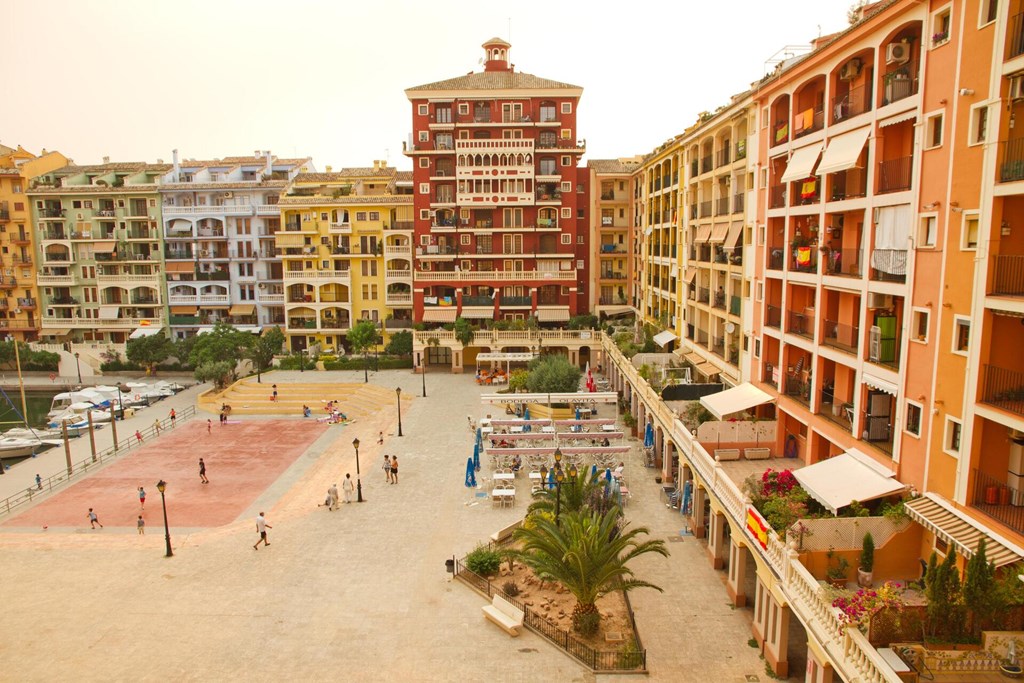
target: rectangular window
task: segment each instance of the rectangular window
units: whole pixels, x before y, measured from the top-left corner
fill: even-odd
[[[73,200],[72,203],[72,208],[74,209],[78,209],[82,208],[82,202],[79,200]]]
[[[572,243],[572,238],[571,234],[562,234],[561,237],[561,243],[567,245]]]
[[[577,211],[577,218],[583,220],[581,219],[585,219],[585,209],[580,207]]]
[[[932,27],[931,46],[934,48],[943,45],[949,41],[951,29],[951,8],[948,6],[932,14]]]
[[[757,228],[757,242],[758,246],[764,246],[766,237],[766,226],[760,224]]]
[[[560,129],[560,140],[572,140],[572,129]]]
[[[921,219],[920,231],[918,241],[919,248],[933,248],[936,246],[937,216],[932,215],[930,216],[923,216]]]
[[[761,281],[757,281],[755,287],[755,301],[760,302],[763,300],[763,293],[764,283]]]
[[[361,275],[371,277],[377,275],[377,261],[363,260],[361,263]]]
[[[430,183],[419,183],[419,190],[420,194],[424,194],[429,195],[430,193]]]
[[[355,217],[357,222],[358,221],[363,222],[367,220],[367,213],[365,212],[356,212]]]
[[[944,446],[944,450],[948,453],[954,455],[959,455],[961,446],[962,424],[955,418],[947,417],[945,425]]]
[[[572,212],[571,208],[565,207],[561,207],[561,217],[568,219],[572,217]]]
[[[928,331],[930,312],[926,309],[921,309],[915,308],[912,313],[912,339],[921,343],[926,343],[928,339]]]
[[[983,144],[987,141],[988,123],[988,104],[981,104],[971,108],[971,113],[968,144],[973,145]]]
[[[428,220],[430,217],[430,210],[428,209],[421,209],[420,212],[420,219],[423,220]]]
[[[379,212],[375,211],[370,211],[368,217],[370,221],[376,221],[380,220],[380,216]]]
[[[761,110],[761,125],[763,129],[768,127],[768,108],[766,107]]]
[[[459,115],[468,115],[469,111],[469,107],[468,103],[458,103],[458,109]]]
[[[962,316],[954,316],[953,339],[953,346],[952,351],[961,355],[967,355],[969,347],[971,322],[970,319]]]
[[[943,126],[944,116],[942,112],[926,117],[926,122],[925,149],[933,149],[941,146],[943,141]]]
[[[965,250],[976,250],[978,243],[979,219],[979,215],[975,213],[963,213],[963,227],[961,237],[961,248]]]
[[[572,102],[562,102],[561,105],[561,114],[572,114]]]
[[[980,7],[979,28],[995,21],[997,17],[998,9],[998,0],[983,0]]]
[[[421,157],[418,161],[419,168],[430,168],[430,162],[429,158],[425,157]]]
[[[913,402],[907,401],[906,408],[906,420],[905,431],[915,436],[920,436],[921,430],[921,426],[922,406]]]
[[[417,108],[418,110],[418,115],[425,116],[429,114],[429,105],[425,104],[419,104]]]
[[[429,131],[418,131],[418,141],[424,143],[429,141]]]
[[[470,245],[471,241],[472,235],[468,234],[460,234],[460,244],[464,246]]]
[[[571,156],[562,156],[561,159],[561,165],[564,166],[571,166],[573,165]]]
[[[563,181],[560,186],[561,192],[567,193],[571,193],[572,189],[572,183]]]

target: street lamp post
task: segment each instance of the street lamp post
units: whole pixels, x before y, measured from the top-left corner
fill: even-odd
[[[563,457],[559,447],[557,445],[554,453],[555,467],[556,493],[556,507],[555,516],[556,526],[559,526],[560,502],[560,493],[562,481],[564,480],[564,474],[560,464]]]
[[[401,416],[401,404],[400,400],[401,394],[401,387],[396,387],[397,406],[398,412],[398,436],[401,437],[403,436]]]
[[[169,528],[167,515],[165,495],[166,483],[165,481],[161,479],[156,484],[157,488],[161,495],[161,499],[162,505],[165,530],[166,557],[172,557],[173,555],[169,533]]]
[[[76,351],[74,355],[76,362],[76,368],[77,372],[78,384],[81,385],[82,383],[82,378],[80,366],[80,353]]]
[[[299,355],[300,361],[299,360],[300,373],[304,372],[304,365],[305,349],[300,347],[299,351]]]
[[[422,396],[425,398],[427,394],[425,382],[426,364],[426,349],[423,350],[423,355],[421,359],[421,369],[422,391]]]
[[[362,496],[359,454],[359,439],[355,438],[352,443],[355,450],[357,469],[357,502],[361,503],[365,502]]]

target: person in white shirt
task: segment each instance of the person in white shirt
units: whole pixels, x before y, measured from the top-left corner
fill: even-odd
[[[344,502],[348,503],[352,502],[352,497],[355,487],[351,479],[351,475],[347,473],[342,486],[344,497]]]
[[[337,507],[339,500],[339,494],[338,489],[336,484],[332,484],[328,491],[330,497],[331,503],[329,507],[329,510],[337,509]]]
[[[269,546],[266,529],[272,528],[272,526],[266,523],[264,512],[261,511],[256,518],[256,527],[261,539],[252,547],[258,550],[258,547],[261,542],[268,546]]]

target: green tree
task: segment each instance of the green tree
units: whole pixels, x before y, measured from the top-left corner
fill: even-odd
[[[247,352],[247,358],[251,361],[254,368],[257,372],[257,382],[261,383],[261,374],[272,365],[274,357],[281,352],[285,337],[279,326],[275,327],[256,338],[252,346]]]
[[[208,333],[197,336],[191,347],[188,358],[190,363],[196,370],[198,379],[200,366],[221,363],[228,363],[231,369],[230,374],[231,379],[237,379],[237,367],[240,361],[247,356],[248,351],[255,341],[254,337],[251,333],[243,332],[224,322],[217,322],[212,330]]]
[[[375,323],[370,320],[359,320],[346,335],[354,354],[364,354],[364,382],[368,382],[368,359],[365,355],[368,350],[376,344],[377,340],[377,329]]]
[[[553,519],[556,508],[563,514],[586,510],[603,514],[615,506],[615,501],[607,494],[606,481],[601,470],[591,475],[589,468],[579,472],[577,477],[573,478],[566,473],[561,486],[560,495],[557,487],[549,487],[535,494],[528,509],[528,513],[540,511],[550,513]]]
[[[561,515],[559,526],[544,515],[535,515],[532,528],[519,528],[514,533],[514,538],[522,544],[518,558],[539,577],[559,583],[575,597],[577,603],[573,611],[573,625],[577,630],[588,631],[597,627],[600,615],[595,603],[600,594],[616,589],[628,591],[640,588],[651,588],[662,591],[660,587],[636,578],[629,564],[636,558],[649,552],[668,557],[668,551],[663,540],[641,540],[641,536],[650,533],[646,527],[619,528],[620,509],[614,507],[603,515],[585,510]]]
[[[533,393],[566,393],[578,391],[582,371],[577,367],[573,365],[563,356],[552,354],[548,354],[534,359],[528,365],[529,375],[527,379],[527,389]]]
[[[474,341],[475,330],[471,324],[466,320],[460,317],[455,320],[454,327],[454,337],[464,346],[469,346]]]
[[[407,330],[401,330],[392,334],[390,339],[385,349],[385,353],[396,356],[411,356],[413,349],[413,337],[411,331]]]
[[[195,377],[198,381],[203,382],[209,381],[214,383],[217,389],[222,389],[228,385],[235,377],[235,365],[228,361],[213,361],[203,363],[197,366],[195,370]]]
[[[589,313],[571,317],[567,324],[568,329],[574,330],[587,329],[597,329],[599,324],[598,316]]]
[[[1005,594],[997,580],[995,565],[986,559],[986,541],[983,537],[979,543],[977,551],[967,562],[966,575],[963,586],[963,597],[966,608],[970,611],[973,617],[972,626],[973,635],[980,636],[981,631],[988,629],[994,624],[1006,607]]]
[[[928,600],[926,613],[931,635],[946,642],[955,642],[961,637],[964,627],[964,615],[961,600],[961,591],[959,571],[956,565],[956,548],[951,548],[944,561],[939,564],[933,551],[925,578],[925,594]]]
[[[526,389],[529,372],[523,369],[512,370],[509,376],[508,389],[509,393],[515,393]]]
[[[129,361],[146,367],[150,375],[155,373],[156,365],[165,361],[174,354],[175,344],[162,333],[128,340],[126,347],[126,356]]]

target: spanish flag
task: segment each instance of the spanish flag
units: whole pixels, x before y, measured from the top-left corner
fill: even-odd
[[[767,549],[767,537],[768,527],[763,524],[759,516],[755,513],[754,508],[748,507],[746,522],[746,526],[754,538],[756,539],[763,549]]]

